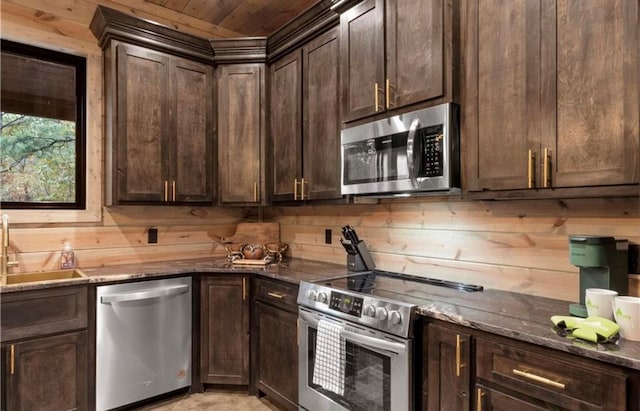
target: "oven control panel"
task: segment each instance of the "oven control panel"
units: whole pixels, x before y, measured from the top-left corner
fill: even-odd
[[[330,309],[345,313],[360,318],[362,313],[363,303],[363,298],[350,295],[334,291],[332,291],[330,295],[329,306]]]
[[[349,321],[365,326],[370,327],[405,338],[409,335],[412,323],[414,304],[406,303],[399,301],[343,290],[339,290],[322,285],[301,281],[297,301],[299,305]]]

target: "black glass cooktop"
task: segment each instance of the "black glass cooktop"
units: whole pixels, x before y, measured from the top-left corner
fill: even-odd
[[[318,281],[316,283],[337,289],[346,290],[386,298],[401,300],[405,301],[407,297],[414,297],[418,298],[427,296],[428,292],[421,285],[436,286],[448,288],[466,292],[474,292],[483,290],[482,286],[432,278],[428,278],[399,273],[390,272],[379,270],[354,273],[347,276],[333,279]]]

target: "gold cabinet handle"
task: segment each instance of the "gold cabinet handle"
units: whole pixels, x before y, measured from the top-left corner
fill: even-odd
[[[391,108],[391,102],[390,95],[391,97],[390,89],[395,88],[390,84],[390,80],[388,79],[386,79],[385,90],[386,104],[386,108],[389,109]]]
[[[543,168],[543,187],[548,188],[546,187],[550,187],[550,152],[549,148],[545,147],[544,149]]]
[[[529,372],[513,369],[512,371],[514,375],[529,379],[533,381],[537,382],[554,387],[554,388],[565,389],[565,384],[554,381],[548,378],[537,375]]]
[[[301,200],[305,200],[305,180],[303,177],[301,180]],[[307,183],[308,185],[308,182]]]
[[[172,201],[175,202],[176,200],[176,184],[175,180],[173,181],[172,182]]]
[[[298,178],[294,179],[294,201],[296,201],[298,196],[297,190],[298,184],[298,180],[296,179]]]
[[[379,100],[378,89],[378,85],[377,81],[374,85],[374,96],[375,108],[375,112],[378,112],[379,110]]]
[[[461,337],[458,333],[456,336],[456,376],[459,377],[461,376],[461,368],[465,366],[461,362]]]
[[[258,183],[256,182],[254,182],[253,189],[254,202],[258,202]]]
[[[167,202],[168,202],[168,182],[166,179],[164,182],[164,201]]]
[[[536,155],[535,154],[532,150],[528,150],[528,188],[534,188],[535,186],[535,172],[534,174],[535,159]]]
[[[268,296],[279,299],[282,299],[287,295],[276,292],[270,292],[269,291]]]
[[[476,405],[476,411],[482,411],[483,406],[483,402],[482,399],[485,394],[483,393],[481,388],[477,388]]]
[[[242,280],[242,300],[245,301],[246,299],[246,277],[243,277]]]
[[[14,375],[15,371],[15,347],[12,343],[10,346],[10,375]]]

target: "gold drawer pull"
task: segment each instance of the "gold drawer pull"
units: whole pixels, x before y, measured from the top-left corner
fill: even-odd
[[[176,184],[175,180],[173,181],[172,182],[172,201],[175,202],[176,200]]]
[[[274,298],[281,299],[282,299],[287,295],[276,292],[269,292],[268,295]]]
[[[166,179],[164,182],[164,201],[167,202],[168,202],[168,182]]]
[[[527,372],[518,370],[514,368],[512,371],[514,375],[522,377],[554,387],[554,388],[565,389],[565,384],[557,382],[541,376]]]

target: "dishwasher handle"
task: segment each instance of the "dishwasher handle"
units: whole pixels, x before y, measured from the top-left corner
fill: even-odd
[[[176,286],[172,286],[134,292],[113,294],[101,296],[100,301],[103,304],[138,301],[182,294],[186,293],[189,289],[189,285],[180,285]]]

